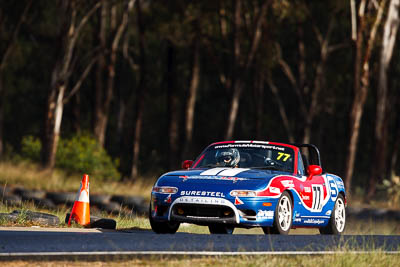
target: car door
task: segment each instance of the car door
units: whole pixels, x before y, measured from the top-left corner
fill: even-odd
[[[320,175],[311,175],[306,171],[308,168],[308,163],[307,158],[299,153],[298,156],[299,159],[298,164],[299,175],[301,175],[303,180],[304,180],[300,186],[300,195],[304,204],[310,211],[315,212],[320,212],[322,209],[325,202],[325,199],[327,195],[327,190],[324,178]]]

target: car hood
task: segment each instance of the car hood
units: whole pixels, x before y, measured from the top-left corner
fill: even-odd
[[[287,175],[289,174],[276,171],[238,168],[213,168],[211,169],[196,169],[175,171],[167,173],[160,177],[157,183],[157,186],[173,186],[178,188],[178,193],[182,191],[194,190],[199,191],[210,190],[227,193],[234,189],[247,190],[256,190],[265,188],[266,186],[273,177],[284,174]]]

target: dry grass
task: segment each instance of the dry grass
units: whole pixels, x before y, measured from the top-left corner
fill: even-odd
[[[296,256],[226,256],[204,257],[150,257],[113,259],[105,260],[102,259],[90,261],[74,260],[68,261],[64,260],[56,261],[47,260],[37,261],[16,261],[2,262],[2,266],[59,266],[151,266],[186,266],[190,267],[195,266],[262,266],[270,267],[291,266],[386,266],[397,266],[400,259],[400,255],[389,255],[378,251],[370,254],[354,254],[350,253],[329,255],[311,256],[312,255]]]
[[[28,189],[39,189],[49,191],[74,192],[78,190],[82,178],[82,174],[68,175],[60,170],[56,170],[52,173],[42,169],[37,165],[26,162],[15,163],[7,162],[0,162],[0,187],[9,186],[22,186]],[[94,177],[89,175],[90,177],[90,192],[95,194],[130,195],[142,196],[146,198],[150,197],[151,189],[157,177],[149,178],[142,177],[134,182],[128,182],[106,181],[98,180]]]

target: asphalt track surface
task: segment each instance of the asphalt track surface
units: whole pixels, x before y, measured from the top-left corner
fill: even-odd
[[[255,255],[282,254],[328,254],[349,252],[358,253],[367,253],[378,250],[388,253],[400,253],[400,236],[378,235],[353,235],[333,236],[311,235],[290,235],[286,236],[274,235],[256,235],[252,234],[222,235],[198,234],[182,233],[161,235],[145,230],[102,231],[95,229],[60,229],[52,228],[48,229],[38,228],[0,228],[0,260],[15,258],[53,256],[64,257],[75,256],[138,255]]]

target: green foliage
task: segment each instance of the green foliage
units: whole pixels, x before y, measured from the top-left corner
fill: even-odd
[[[388,199],[391,206],[396,207],[398,207],[400,204],[400,176],[392,175],[391,180],[385,179],[383,182],[383,187],[385,188],[388,195]]]
[[[104,148],[100,146],[94,138],[86,134],[81,135],[76,135],[69,139],[60,139],[57,150],[56,157],[56,167],[66,170],[70,172],[86,173],[98,179],[105,180],[117,180],[120,178],[120,174],[117,169],[119,164],[117,160],[113,161]],[[41,143],[39,139],[32,136],[27,136],[22,139],[21,146],[21,151],[22,157],[36,162],[40,160]]]
[[[117,169],[118,163],[117,161],[113,161],[104,149],[98,143],[95,139],[88,135],[77,135],[69,139],[60,139],[56,155],[56,166],[63,169],[89,174],[97,179],[108,180],[116,180],[120,178],[120,175]]]
[[[22,138],[21,145],[21,151],[22,157],[26,158],[33,161],[39,161],[40,159],[41,143],[39,139],[32,136],[25,136]]]

